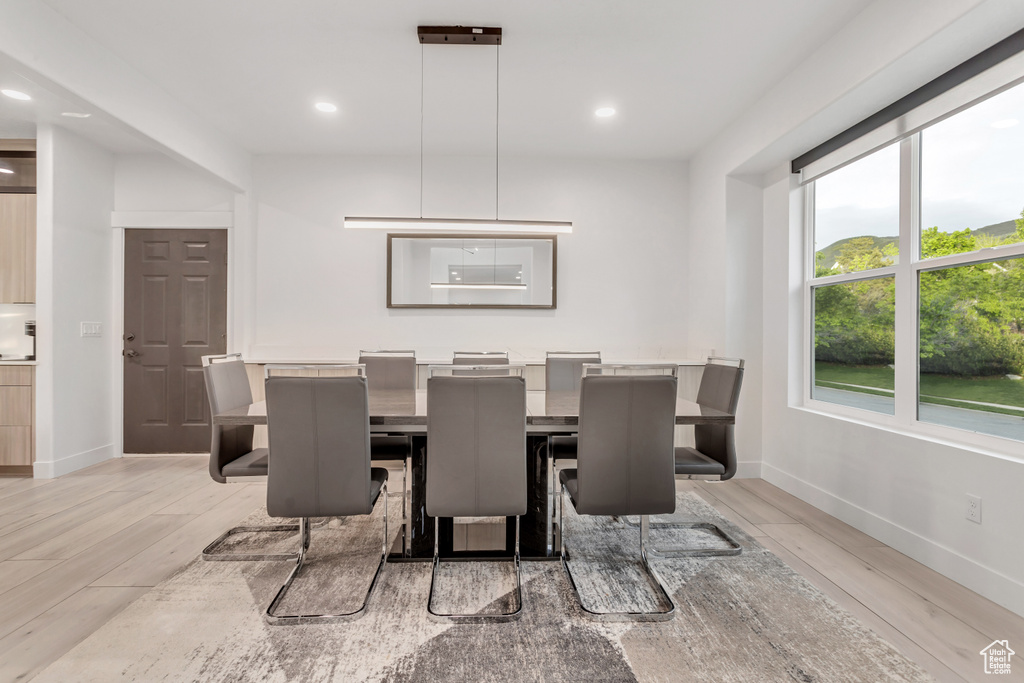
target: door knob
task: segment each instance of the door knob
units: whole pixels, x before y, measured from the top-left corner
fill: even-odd
[[[124,356],[131,358],[138,357],[136,356],[142,355],[141,354],[133,349],[129,349],[124,352]]]

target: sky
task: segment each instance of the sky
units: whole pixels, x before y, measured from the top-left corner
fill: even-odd
[[[968,227],[974,229],[1020,217],[1024,204],[1024,87],[1023,83],[923,130],[921,168],[922,228],[938,226],[941,231],[950,232]],[[862,235],[897,236],[899,215],[899,144],[895,143],[815,181],[815,249],[821,249],[838,240]]]

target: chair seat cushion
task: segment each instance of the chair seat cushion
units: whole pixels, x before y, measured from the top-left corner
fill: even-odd
[[[565,487],[575,507],[578,493],[578,484],[577,469],[573,468],[574,469],[564,469],[560,471],[559,476],[560,481]]]
[[[370,474],[371,479],[370,484],[370,495],[371,505],[375,504],[380,493],[383,485],[388,480],[388,470],[385,468],[372,467]]]
[[[371,451],[371,460],[403,460],[411,453],[411,439],[407,436],[371,435],[370,443]]]
[[[552,457],[557,460],[560,459],[576,459],[578,450],[578,436],[552,436],[550,440],[552,452]]]
[[[692,447],[680,447],[675,449],[675,474],[680,475],[725,475],[725,466],[721,463],[706,456]]]
[[[222,467],[222,475],[226,477],[267,476],[268,472],[268,448],[258,448],[235,459]]]

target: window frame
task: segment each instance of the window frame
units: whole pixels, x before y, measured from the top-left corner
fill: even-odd
[[[1023,441],[919,420],[920,273],[1024,257],[1024,242],[922,260],[920,253],[921,221],[921,142],[924,126],[898,141],[900,158],[899,259],[893,266],[815,278],[815,182],[822,174],[800,187],[803,194],[803,300],[802,407],[816,412],[912,434],[956,446],[967,446],[1019,461]],[[830,285],[870,280],[890,276],[895,279],[895,372],[894,411],[892,415],[816,399],[812,395],[815,378],[814,288]]]

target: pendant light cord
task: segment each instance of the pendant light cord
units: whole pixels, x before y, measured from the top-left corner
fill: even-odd
[[[499,144],[500,80],[500,44],[495,46],[496,52],[496,90],[495,97],[496,103],[495,126],[495,220],[499,219]],[[423,219],[424,171],[424,129],[425,57],[425,47],[421,42],[421,82],[420,115],[420,158],[419,173],[420,195],[420,218]]]
[[[424,61],[425,47],[421,42],[421,87],[420,130],[420,175],[419,179],[420,183],[420,207],[419,218],[423,219],[423,180],[424,176],[423,172],[424,168],[424,91],[424,73],[425,75]]]
[[[495,147],[495,221],[499,218],[499,130],[500,94],[500,42],[496,47],[496,104]]]

